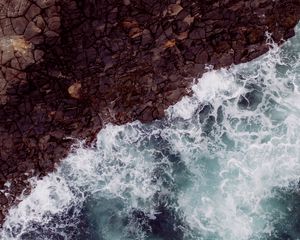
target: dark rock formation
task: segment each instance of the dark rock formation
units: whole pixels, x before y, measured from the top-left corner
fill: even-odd
[[[162,117],[166,108],[188,93],[188,88],[194,77],[200,76],[205,70],[205,64],[210,64],[217,68],[248,61],[266,52],[268,48],[265,43],[265,31],[271,32],[274,40],[279,43],[294,35],[294,28],[300,17],[300,0],[162,0],[0,0],[0,159],[0,220],[4,216],[8,206],[16,203],[16,198],[24,189],[28,189],[27,179],[32,176],[43,176],[54,169],[54,164],[64,157],[73,141],[69,137],[87,139],[89,143],[106,122],[119,124],[138,119],[145,122]]]

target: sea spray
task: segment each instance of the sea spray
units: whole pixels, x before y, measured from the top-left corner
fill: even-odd
[[[297,36],[287,43],[282,50],[269,40],[271,50],[267,54],[252,62],[235,66],[229,69],[213,70],[205,74],[193,88],[193,97],[187,97],[167,110],[168,118],[148,124],[136,122],[120,126],[107,125],[98,135],[96,145],[92,148],[88,149],[79,144],[61,164],[56,171],[40,180],[32,179],[34,189],[18,206],[11,209],[1,232],[1,239],[105,239],[109,240],[126,239],[218,239],[222,240],[251,239],[300,239],[299,224],[299,210],[300,200],[298,184],[300,173],[300,154],[299,150],[300,130],[299,88],[300,84],[300,34],[298,30]]]

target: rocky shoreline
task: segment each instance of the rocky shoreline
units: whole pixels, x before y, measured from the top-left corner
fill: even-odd
[[[116,0],[112,1],[92,0],[0,0],[0,151],[0,222],[2,222],[9,206],[17,203],[19,195],[24,191],[31,191],[27,180],[33,176],[41,177],[54,170],[57,162],[66,156],[75,139],[86,139],[90,144],[101,128],[107,123],[121,124],[136,120],[147,122],[163,117],[165,109],[178,101],[186,94],[194,78],[203,75],[207,64],[218,68],[249,61],[268,51],[265,33],[270,32],[275,42],[280,43],[294,35],[294,28],[300,18],[300,2],[296,0],[205,0],[201,1],[191,0],[148,0]]]

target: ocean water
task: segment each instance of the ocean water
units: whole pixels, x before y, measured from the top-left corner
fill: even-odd
[[[185,97],[179,102],[168,109],[166,118],[149,124],[135,122],[120,126],[108,125],[98,134],[95,146],[91,148],[85,148],[83,143],[79,142],[74,147],[72,152],[60,165],[57,171],[40,180],[32,179],[34,189],[30,195],[22,197],[23,201],[16,207],[11,209],[0,233],[0,240],[122,240],[128,239],[149,240],[191,240],[195,239],[212,240],[251,240],[300,239],[300,190],[299,186],[300,164],[300,28],[296,36],[279,48],[268,38],[270,50],[267,54],[249,63],[233,66],[229,69],[212,70],[205,74],[192,88],[193,93],[192,97]]]

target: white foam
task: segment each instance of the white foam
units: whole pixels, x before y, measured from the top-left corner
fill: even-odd
[[[204,239],[212,237],[212,232],[217,234],[219,239],[248,239],[254,234],[261,233],[269,233],[272,229],[272,223],[268,222],[267,213],[260,203],[272,195],[273,187],[288,187],[291,182],[298,181],[300,172],[299,132],[300,126],[298,119],[300,113],[297,106],[299,94],[296,86],[293,91],[288,85],[291,80],[299,82],[300,76],[297,62],[291,66],[292,70],[282,77],[278,75],[277,65],[286,65],[282,59],[281,50],[273,44],[273,50],[258,61],[234,67],[229,73],[236,78],[238,73],[244,73],[245,83],[263,86],[263,102],[254,112],[246,109],[239,109],[237,100],[223,102],[218,102],[218,98],[225,99],[231,95],[242,94],[246,89],[241,84],[239,89],[226,87],[226,83],[220,85],[216,84],[211,85],[208,81],[203,84],[199,83],[195,89],[200,88],[200,92],[195,91],[197,98],[204,102],[211,93],[209,103],[213,102],[214,109],[211,115],[217,117],[216,109],[222,106],[224,118],[221,129],[216,129],[214,139],[203,138],[201,134],[203,130],[199,128],[197,133],[193,132],[185,133],[192,137],[194,142],[201,142],[201,146],[172,143],[182,153],[182,157],[196,177],[194,185],[189,189],[182,192],[179,198],[179,204],[184,211],[190,226],[204,232]],[[203,161],[211,161],[217,157],[220,170],[219,177],[214,186],[203,176]],[[216,146],[223,141],[219,139],[216,133],[220,133],[220,138],[224,132],[235,144],[229,148],[220,149]],[[220,74],[222,79],[228,79],[227,72],[220,71],[213,76]],[[272,108],[268,102],[271,97],[278,107]],[[198,158],[194,156],[196,152],[201,153]],[[250,131],[251,124],[257,125]],[[207,156],[209,160],[204,160],[203,155]],[[227,89],[232,93],[225,93]],[[217,188],[211,191],[213,187]]]
[[[192,86],[193,97],[184,97],[181,101],[177,103],[173,106],[169,107],[167,111],[168,116],[175,118],[178,117],[182,118],[186,120],[191,119],[199,104],[199,102],[202,103],[209,102],[213,104],[216,100],[221,100],[218,96],[222,95],[228,99],[233,98],[241,94],[243,90],[236,85],[234,80],[234,76],[230,70],[222,69],[217,71],[211,70],[203,74],[203,76],[199,79],[197,84]]]

